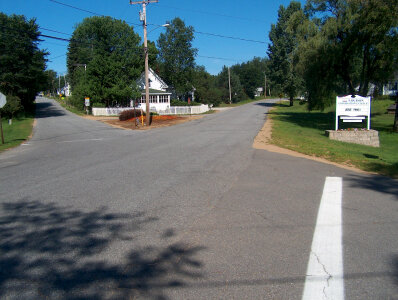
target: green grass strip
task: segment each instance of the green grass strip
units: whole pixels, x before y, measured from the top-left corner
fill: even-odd
[[[372,104],[371,128],[379,131],[380,148],[361,145],[330,140],[325,134],[325,130],[334,129],[335,123],[335,106],[331,107],[324,111],[308,111],[306,103],[295,102],[294,107],[289,107],[289,103],[279,103],[276,108],[269,113],[273,121],[272,143],[281,147],[289,149],[312,156],[321,157],[334,162],[341,163],[354,166],[365,171],[374,172],[396,178],[398,178],[398,133],[394,133],[392,130],[394,119],[394,114],[387,114],[387,107],[394,102],[390,100],[374,100]],[[354,127],[353,123],[345,126]],[[367,126],[362,123],[362,127]],[[359,123],[355,126],[361,126]]]
[[[2,144],[0,138],[0,152],[20,145],[22,143],[27,140],[32,133],[33,126],[34,120],[34,116],[35,115],[31,114],[24,116],[19,117],[11,119],[13,124],[9,125],[8,120],[2,117],[2,124],[5,144]]]

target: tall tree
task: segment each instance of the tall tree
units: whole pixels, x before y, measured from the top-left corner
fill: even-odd
[[[230,70],[231,95],[231,99],[233,103],[236,103],[245,99],[246,97],[244,90],[239,77],[233,70]],[[229,103],[230,98],[229,97],[229,81],[228,68],[224,65],[222,70],[218,75],[218,86],[221,90],[222,101],[226,103]]]
[[[0,48],[0,91],[7,95],[18,97],[25,108],[29,108],[32,104],[38,91],[42,89],[45,84],[46,78],[44,72],[46,65],[46,52],[38,49],[39,38],[40,34],[35,19],[28,20],[23,16],[14,15],[8,16],[4,13],[0,13],[0,25],[1,29]]]
[[[216,77],[208,73],[203,66],[196,66],[193,75],[193,84],[196,90],[194,96],[195,94],[195,101],[207,104],[212,104],[217,107],[221,102],[222,94],[221,90],[216,85]]]
[[[55,71],[50,69],[45,71],[46,82],[44,87],[43,90],[53,95],[56,93],[58,80],[57,78],[57,74]]]
[[[307,0],[306,12],[316,22],[320,24],[320,30],[315,39],[323,41],[318,49],[326,50],[325,60],[329,60],[329,69],[324,71],[334,72],[344,82],[347,92],[353,94],[357,92],[364,96],[368,94],[370,83],[383,83],[389,79],[398,66],[398,0],[354,0],[346,1],[324,0]]]
[[[244,89],[245,94],[254,100],[255,93],[257,88],[264,86],[264,76],[267,69],[267,59],[263,58],[256,57],[251,60],[247,62],[240,64],[235,65],[231,67],[231,70],[238,75]]]
[[[161,33],[157,42],[159,51],[159,62],[161,65],[161,74],[165,81],[174,87],[179,97],[191,91],[193,87],[192,80],[192,76],[195,66],[195,57],[197,54],[197,49],[192,47],[192,42],[194,38],[194,30],[192,26],[186,26],[184,22],[179,18],[175,18],[167,28],[165,33]]]
[[[292,1],[287,8],[281,5],[278,12],[278,19],[276,24],[272,24],[269,36],[271,43],[269,46],[267,51],[269,58],[270,77],[273,84],[273,88],[288,95],[290,100],[290,105],[293,106],[293,100],[299,91],[302,84],[302,79],[296,71],[295,68],[295,52],[298,46],[296,38],[292,32],[288,30],[288,25],[290,17],[296,12],[301,10],[301,6],[300,2]]]
[[[67,59],[68,73],[71,79],[73,100],[76,106],[82,107],[84,102],[84,97],[90,97],[93,102],[105,103],[108,106],[116,103],[121,104],[128,104],[130,99],[139,95],[135,81],[144,69],[143,50],[140,44],[140,38],[128,24],[123,21],[113,19],[110,17],[91,17],[83,20],[83,22],[78,24],[72,36],[68,49]]]

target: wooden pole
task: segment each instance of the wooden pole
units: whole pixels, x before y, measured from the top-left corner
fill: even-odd
[[[4,138],[2,125],[1,112],[0,114],[0,126],[1,136],[2,144],[6,143],[4,142]]]

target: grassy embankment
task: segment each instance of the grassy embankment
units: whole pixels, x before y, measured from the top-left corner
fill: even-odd
[[[365,171],[374,172],[396,178],[398,178],[398,133],[394,133],[392,130],[394,119],[394,114],[387,114],[387,107],[394,102],[390,100],[376,100],[372,102],[371,128],[379,131],[380,144],[380,148],[329,140],[325,135],[325,130],[334,129],[335,125],[335,105],[323,111],[314,111],[308,112],[306,104],[299,105],[297,101],[293,107],[289,107],[287,102],[278,104],[276,109],[269,113],[273,121],[272,143],[281,147],[293,150],[302,153],[326,159],[335,162],[354,166]],[[348,127],[353,127],[351,123]],[[365,123],[361,126],[366,126]]]
[[[5,143],[3,145],[1,142],[1,137],[0,140],[0,152],[7,149],[18,146],[19,145],[28,139],[32,132],[33,125],[34,119],[34,114],[32,113],[28,114],[28,113],[24,116],[14,117],[10,126],[8,120],[2,117],[2,124],[4,136]]]

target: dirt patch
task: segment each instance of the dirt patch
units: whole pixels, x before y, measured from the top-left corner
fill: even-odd
[[[376,174],[364,171],[352,166],[329,161],[323,158],[321,158],[304,154],[287,149],[279,147],[270,143],[272,135],[272,121],[270,117],[268,117],[264,125],[258,134],[255,138],[253,144],[253,148],[263,150],[265,150],[276,153],[284,154],[296,157],[304,158],[320,162],[337,166],[342,168],[361,173],[370,174]],[[273,109],[272,107],[269,111]]]
[[[123,129],[138,130],[145,130],[163,127],[171,126],[202,118],[204,116],[183,116],[165,115],[163,116],[153,116],[151,124],[148,128],[145,124],[145,116],[143,121],[144,125],[142,125],[142,121],[140,117],[139,119],[138,126],[136,126],[135,118],[124,121],[119,121],[118,117],[104,117],[84,116],[88,119],[100,121],[114,127]]]

